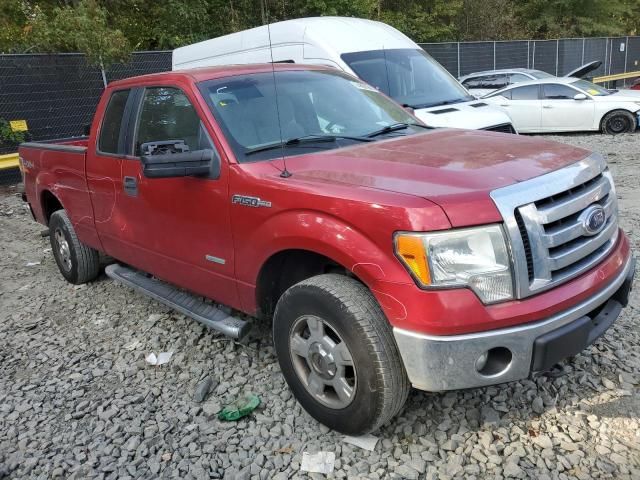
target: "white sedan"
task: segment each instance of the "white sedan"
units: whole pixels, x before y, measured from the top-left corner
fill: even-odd
[[[586,131],[602,131],[603,133],[616,134],[635,131],[638,125],[640,109],[640,92],[608,90],[585,80],[565,77],[534,80],[520,83],[501,89],[482,98],[483,101],[499,106],[509,114],[517,131],[523,133]]]

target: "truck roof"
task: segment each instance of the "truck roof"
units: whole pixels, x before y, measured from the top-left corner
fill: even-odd
[[[246,74],[270,72],[274,69],[278,71],[309,70],[324,70],[335,71],[334,68],[319,65],[276,63],[272,64],[269,63],[265,64],[253,64],[231,65],[195,68],[180,70],[161,72],[138,76],[116,81],[110,83],[108,87],[112,87],[134,86],[142,83],[147,84],[156,81],[165,81],[168,79],[189,78],[196,82],[204,81],[213,79]]]

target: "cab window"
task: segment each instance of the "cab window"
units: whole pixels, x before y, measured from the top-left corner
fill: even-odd
[[[145,89],[138,119],[137,134],[135,145],[135,154],[138,156],[145,153],[141,151],[141,145],[152,142],[162,142],[173,141],[184,144],[189,151],[212,149],[212,143],[195,109],[185,94],[180,89],[172,87],[154,87]]]
[[[120,90],[113,93],[110,98],[104,115],[98,142],[98,151],[103,153],[118,154],[123,154],[122,148],[125,144],[120,142],[121,138],[121,129],[126,105],[130,94],[130,90]]]

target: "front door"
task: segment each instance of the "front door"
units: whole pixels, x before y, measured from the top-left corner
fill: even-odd
[[[147,178],[143,175],[140,156],[154,150],[148,146],[157,142],[169,142],[178,149],[200,150],[211,149],[218,153],[196,106],[197,102],[178,87],[170,86],[155,86],[143,88],[137,112],[132,117],[132,154],[122,160],[121,173],[121,190],[118,195],[114,214],[118,216],[120,245],[127,251],[119,252],[119,258],[127,258],[130,264],[179,286],[229,305],[237,304],[235,283],[233,279],[233,253],[229,206],[228,185],[229,170],[225,161],[222,161],[220,176],[216,179],[204,177]]]
[[[548,83],[550,84],[543,84],[542,113],[542,130],[547,131],[578,131],[591,129],[594,123],[595,105],[594,101],[589,97],[579,100],[574,99],[575,95],[582,93],[569,86],[561,84]]]

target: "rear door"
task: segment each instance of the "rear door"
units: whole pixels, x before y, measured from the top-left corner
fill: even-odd
[[[114,211],[118,223],[119,251],[114,256],[172,283],[226,304],[236,305],[236,290],[233,278],[233,254],[229,212],[228,178],[229,172],[226,160],[222,158],[219,178],[196,177],[162,178],[149,179],[144,176],[140,159],[143,145],[150,142],[181,142],[191,150],[213,149],[219,157],[220,150],[215,144],[207,124],[210,120],[199,100],[180,85],[152,85],[138,90],[136,104],[131,113],[127,136],[127,156],[121,160],[121,169]]]
[[[548,83],[542,85],[542,127],[543,131],[578,131],[591,129],[594,123],[595,107],[595,102],[587,95],[585,99],[579,100],[574,100],[575,94],[582,93],[567,85],[563,84]]]
[[[533,132],[537,132],[541,130],[541,113],[542,109],[539,97],[539,89],[538,85],[524,85],[526,86],[515,87],[502,92],[500,95],[495,96],[494,103],[505,109],[511,118],[516,129],[519,133]]]
[[[110,255],[120,259],[118,255],[123,249],[119,233],[121,228],[120,220],[116,212],[116,201],[123,187],[121,172],[123,160],[127,155],[126,142],[126,135],[130,114],[136,102],[136,89],[126,88],[112,91],[108,98],[103,99],[97,111],[97,116],[104,110],[96,135],[92,136],[87,149],[86,172],[86,177],[95,219],[95,227],[104,251]],[[106,104],[103,108],[102,102]]]

